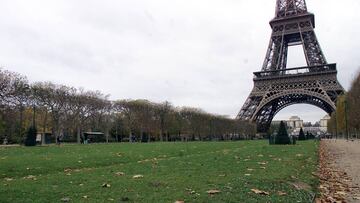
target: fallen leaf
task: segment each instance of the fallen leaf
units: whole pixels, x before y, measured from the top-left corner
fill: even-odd
[[[260,167],[260,169],[266,169],[266,167]]]
[[[337,191],[336,193],[335,191],[335,195],[339,195],[344,196],[348,194],[342,191]]]
[[[145,177],[142,175],[135,175],[134,174],[133,179],[139,179]]]
[[[220,174],[219,177],[225,177],[227,175],[225,174]]]
[[[120,176],[124,176],[126,174],[123,172],[116,172],[115,175]]]
[[[108,188],[112,186],[111,185],[107,183],[106,183],[102,184],[103,189],[104,188]]]
[[[86,195],[82,197],[85,199],[87,199],[89,197]]]
[[[247,171],[254,171],[254,169],[248,168]]]
[[[280,191],[279,190],[277,194],[280,196],[284,196],[288,194],[287,193]]]
[[[177,201],[174,202],[176,203],[183,203],[185,202],[181,200],[177,200]]]
[[[251,174],[243,174],[246,176],[251,176]]]
[[[268,163],[264,162],[258,162],[259,165],[266,165]]]
[[[220,190],[212,189],[213,190],[208,190],[207,193],[211,195],[217,194],[221,192]]]
[[[256,189],[252,189],[250,190],[256,194],[265,195],[269,195],[269,193],[268,192]]]

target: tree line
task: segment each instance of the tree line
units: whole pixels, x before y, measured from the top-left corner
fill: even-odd
[[[358,74],[352,83],[350,90],[345,94],[340,96],[337,100],[337,107],[336,111],[331,115],[331,119],[328,123],[328,131],[333,135],[340,137],[348,138],[355,137],[360,138],[360,105],[359,107],[360,101],[360,74]]]
[[[0,141],[6,138],[9,143],[23,143],[25,139],[25,132],[30,126],[34,126],[43,136],[47,133],[52,135],[53,140],[60,138],[66,141],[79,143],[83,138],[84,132],[103,132],[104,136],[98,137],[98,141],[141,141],[145,142],[154,141],[183,141],[206,140],[228,140],[249,139],[255,136],[256,130],[255,124],[237,120],[224,116],[211,114],[197,108],[185,107],[175,107],[169,102],[158,103],[145,100],[134,100],[130,99],[113,101],[109,100],[109,96],[99,91],[86,90],[82,88],[76,88],[50,82],[38,82],[30,83],[26,77],[17,73],[6,70],[0,68]]]

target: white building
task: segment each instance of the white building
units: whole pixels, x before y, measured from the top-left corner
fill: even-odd
[[[327,132],[328,122],[331,118],[329,115],[327,115],[323,117],[320,121],[320,128],[322,132]]]
[[[288,128],[290,128],[294,130],[300,131],[300,128],[303,128],[303,122],[304,124],[303,120],[302,120],[297,116],[292,116],[287,122],[286,120]]]

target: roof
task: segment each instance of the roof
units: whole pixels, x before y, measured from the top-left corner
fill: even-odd
[[[292,116],[292,118],[291,116],[289,120],[301,120],[300,117],[296,116]]]

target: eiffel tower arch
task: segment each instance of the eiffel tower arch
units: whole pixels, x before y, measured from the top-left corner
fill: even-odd
[[[316,106],[322,109],[329,114],[335,111],[337,97],[345,92],[343,88],[337,79],[337,69],[335,63],[328,63],[323,53],[314,31],[315,25],[315,17],[313,13],[308,12],[305,0],[277,0],[276,7],[275,18],[270,21],[272,32],[265,59],[261,71],[254,73],[254,87],[240,111],[236,119],[256,121],[258,132],[266,132],[270,126],[271,122],[276,114],[284,108],[294,104],[308,104]],[[291,46],[302,46],[306,61],[307,66],[287,68],[287,60],[288,48]]]

